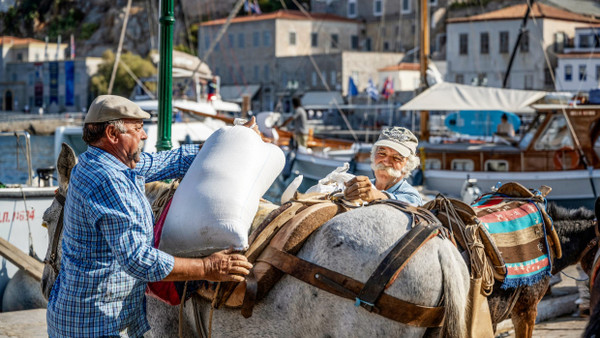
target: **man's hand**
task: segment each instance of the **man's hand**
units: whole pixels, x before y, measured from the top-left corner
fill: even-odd
[[[201,258],[185,258],[175,257],[175,264],[171,273],[162,281],[176,281],[197,280],[220,281],[230,281],[241,282],[245,281],[244,276],[248,275],[253,266],[247,260],[245,256],[238,254],[232,253],[232,250],[225,250],[215,253],[207,257]]]
[[[251,263],[249,263],[244,255],[238,254],[232,254],[230,250],[222,250],[224,251],[217,252],[205,258],[205,275],[204,280],[213,281],[215,282],[226,281],[242,282],[246,280],[243,276],[249,275],[249,270],[253,267]]]
[[[366,202],[370,202],[374,200],[382,199],[386,199],[389,197],[374,187],[367,176],[356,176],[349,181],[345,183],[346,188],[344,192],[344,197],[349,200],[356,200],[360,199]]]

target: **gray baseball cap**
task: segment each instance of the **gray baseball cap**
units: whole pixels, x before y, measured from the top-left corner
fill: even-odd
[[[406,157],[416,154],[416,149],[418,145],[418,140],[414,134],[408,129],[403,127],[394,127],[390,129],[383,130],[379,137],[378,141],[373,145],[374,147],[381,146],[388,147],[397,151],[401,156]]]
[[[114,95],[100,95],[92,102],[84,120],[84,123],[97,123],[120,119],[150,119],[150,114],[144,111],[135,103],[123,97]]]

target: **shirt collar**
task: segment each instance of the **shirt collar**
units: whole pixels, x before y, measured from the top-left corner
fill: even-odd
[[[403,185],[405,181],[405,179],[403,178],[391,187],[385,191],[391,192],[395,191],[399,189],[401,185]]]
[[[88,147],[88,151],[91,156],[97,158],[101,162],[105,163],[110,167],[116,170],[127,170],[131,169],[119,160],[113,155],[106,151],[100,148],[89,145]]]

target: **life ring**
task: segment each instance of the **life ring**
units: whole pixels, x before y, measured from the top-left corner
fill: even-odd
[[[554,165],[555,169],[560,170],[565,170],[574,169],[579,166],[580,158],[579,154],[576,150],[571,147],[566,146],[559,149],[554,153],[553,160]]]

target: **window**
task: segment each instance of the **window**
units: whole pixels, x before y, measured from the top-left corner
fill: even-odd
[[[348,3],[347,11],[347,16],[350,18],[355,18],[357,15],[357,0],[349,0]]]
[[[458,171],[473,171],[474,169],[474,164],[472,160],[466,159],[456,159],[451,161],[451,170]]]
[[[254,69],[253,76],[253,80],[254,82],[258,82],[259,80],[259,66],[257,65],[255,65],[253,71]]]
[[[600,81],[600,65],[596,65],[596,81]]]
[[[544,85],[547,87],[552,87],[553,90],[554,88],[554,84],[553,80],[552,75],[549,68],[545,68],[544,71]]]
[[[489,33],[487,32],[483,32],[481,33],[480,34],[480,53],[483,54],[489,54]]]
[[[264,67],[264,79],[265,81],[269,81],[270,80],[269,67],[270,66],[266,65]]]
[[[311,83],[314,88],[317,84],[317,73],[313,71],[312,74],[311,79]]]
[[[438,159],[436,159],[426,158],[425,163],[425,169],[428,170],[440,170],[441,168],[441,161]]]
[[[388,41],[384,41],[383,46],[383,50],[385,51],[389,51],[389,43]]]
[[[292,46],[296,45],[296,32],[289,32],[289,44]]]
[[[509,163],[505,160],[486,160],[484,164],[484,171],[486,171],[507,172],[509,168]]]
[[[401,5],[402,5],[401,9],[401,13],[409,13],[411,12],[410,1],[411,0],[401,0]]]
[[[467,55],[468,53],[468,35],[466,34],[460,34],[459,37],[459,54],[462,55]]]
[[[335,85],[337,81],[337,75],[335,70],[332,70],[330,73],[330,83],[331,85]]]
[[[365,41],[365,47],[366,51],[371,51],[372,47],[371,46],[371,38],[367,38]]]
[[[281,73],[281,82],[282,87],[287,87],[288,85],[288,75],[285,71]]]
[[[565,81],[572,81],[572,74],[573,70],[571,65],[566,65],[564,69],[565,79]]]
[[[17,53],[17,61],[23,61],[23,54],[21,53]]]
[[[238,48],[245,48],[245,37],[243,33],[239,33],[238,36]]]
[[[258,32],[253,32],[253,47],[259,47],[260,43],[260,33]]]
[[[373,5],[373,12],[374,16],[381,16],[382,14],[383,9],[382,8],[382,0],[374,0]]]
[[[462,74],[456,74],[455,77],[455,82],[459,84],[463,84],[464,82],[464,75]]]
[[[533,75],[531,74],[527,74],[525,75],[524,76],[524,89],[532,89],[533,87]]]
[[[499,33],[499,47],[500,53],[508,53],[509,49],[509,34],[507,31],[503,31]]]
[[[555,53],[562,53],[564,48],[565,40],[565,33],[563,32],[558,32],[554,34],[554,46],[553,48]]]
[[[587,79],[586,65],[579,65],[579,81],[586,81]]]
[[[234,46],[234,35],[232,34],[228,34],[228,46],[229,48],[233,48]]]
[[[594,34],[580,34],[579,37],[579,47],[582,48],[587,48],[592,47],[593,35]]]
[[[352,35],[351,38],[351,49],[356,50],[360,49],[359,48],[359,40],[357,35]]]
[[[271,44],[271,33],[268,31],[264,31],[263,34],[263,46],[270,46]]]
[[[520,44],[520,52],[527,53],[529,52],[529,33],[528,31],[524,31],[521,37]]]
[[[430,5],[433,6],[437,6],[438,2],[438,0],[430,0]]]
[[[485,72],[481,73],[478,73],[477,81],[477,85],[480,86],[486,86],[487,84],[487,76]]]
[[[546,129],[542,133],[540,137],[534,146],[534,149],[539,150],[556,150],[562,147],[568,146],[569,147],[573,147],[573,141],[570,133],[565,119],[563,115],[554,115],[552,121],[548,125]]]
[[[314,47],[318,47],[318,33],[311,33],[311,46]]]
[[[338,48],[338,34],[331,34],[331,47],[334,48]]]

